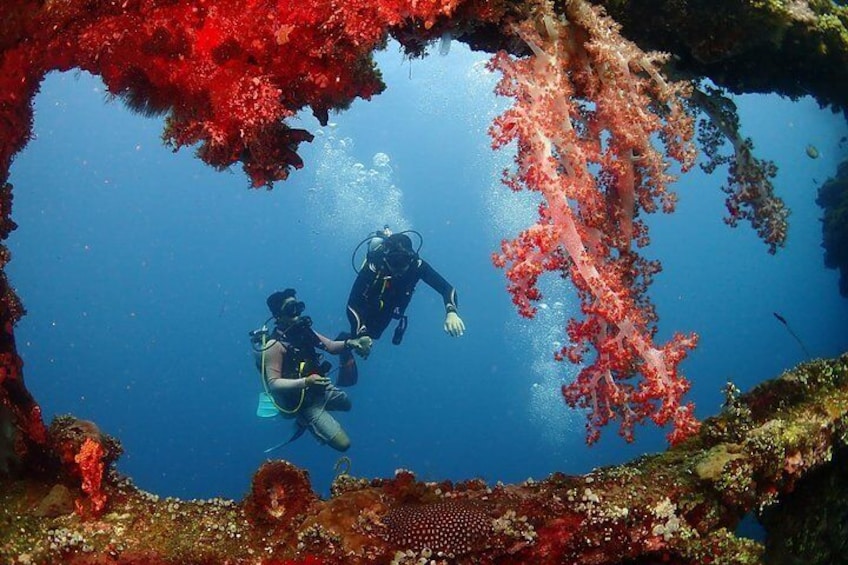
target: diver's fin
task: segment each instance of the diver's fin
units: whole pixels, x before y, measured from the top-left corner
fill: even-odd
[[[358,369],[353,354],[347,349],[340,354],[339,361],[339,369],[336,381],[336,385],[340,387],[347,387],[355,385],[358,381]],[[337,336],[336,340],[344,340],[351,337],[349,333],[343,332]]]
[[[264,418],[272,418],[278,416],[280,413],[272,397],[266,392],[263,391],[259,393],[259,397],[256,412],[257,417]]]
[[[354,357],[349,351],[346,351],[340,355],[338,375],[336,381],[336,385],[340,387],[347,387],[355,385],[358,381],[358,369]]]
[[[301,425],[298,422],[296,425],[295,431],[291,437],[285,441],[269,448],[265,449],[264,453],[268,454],[291,443],[300,437],[306,431],[306,427]]]

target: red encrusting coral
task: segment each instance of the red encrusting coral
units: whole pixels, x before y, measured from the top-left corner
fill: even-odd
[[[27,437],[39,445],[43,445],[47,443],[47,429],[44,423],[40,406],[33,404],[30,409],[28,418],[26,424]]]
[[[39,467],[35,453],[42,454],[46,443],[46,431],[41,415],[40,408],[26,387],[23,378],[23,361],[16,351],[14,332],[14,324],[24,313],[24,309],[19,299],[9,285],[3,269],[8,258],[8,250],[0,244],[0,308],[0,434],[9,436],[6,440],[11,442],[13,453],[3,453],[0,448],[0,464],[4,458],[14,458],[16,462],[28,461],[35,468]],[[6,184],[0,192],[0,226],[8,227],[12,221],[7,218],[11,211],[11,196],[10,185]],[[5,237],[7,233],[0,233],[0,237]]]
[[[691,143],[694,127],[681,102],[686,93],[683,84],[666,82],[659,71],[660,56],[645,53],[619,35],[617,25],[584,0],[565,3],[565,22],[544,3],[534,21],[523,22],[514,29],[533,51],[533,56],[518,60],[500,52],[489,65],[503,74],[496,91],[515,100],[512,106],[496,119],[491,129],[495,149],[517,141],[516,172],[504,174],[509,188],[538,191],[543,198],[537,223],[502,245],[501,253],[494,256],[495,265],[506,268],[510,291],[521,315],[531,317],[536,312],[533,303],[542,298],[537,281],[548,270],[568,276],[578,290],[584,319],[572,319],[566,328],[570,342],[556,356],[584,364],[575,381],[562,387],[567,403],[588,409],[588,443],[596,441],[603,425],[618,419],[622,436],[631,441],[635,424],[650,418],[658,425],[672,424],[669,440],[674,444],[697,430],[692,405],[681,402],[690,385],[678,372],[678,365],[696,342],[696,336],[675,335],[663,346],[654,345],[656,315],[645,291],[661,265],[643,258],[635,249],[648,244],[647,227],[637,214],[674,210],[675,195],[666,189],[671,180],[666,157],[678,160],[685,171],[693,164],[695,152]],[[653,136],[664,141],[665,155],[653,146]]]
[[[168,113],[164,138],[175,148],[197,145],[198,156],[216,168],[226,168],[240,161],[254,186],[269,186],[303,164],[297,153],[298,144],[312,139],[312,134],[285,123],[307,106],[324,125],[331,110],[345,108],[356,98],[368,99],[385,88],[372,59],[372,53],[384,44],[391,30],[416,25],[429,30],[461,9],[470,22],[501,15],[500,2],[381,0],[377,2],[326,0],[307,2],[293,0],[181,2],[154,0],[129,0],[118,5],[75,3],[50,3],[40,6],[18,0],[0,11],[15,35],[0,55],[0,135],[0,181],[4,180],[13,155],[26,144],[32,125],[31,100],[44,74],[52,70],[82,69],[101,76],[110,93],[122,97],[131,107],[149,114]]]
[[[291,560],[287,559],[285,560],[278,560],[274,559],[263,561],[261,565],[323,565],[324,562],[320,559],[316,557],[312,556],[307,556],[302,559]]]

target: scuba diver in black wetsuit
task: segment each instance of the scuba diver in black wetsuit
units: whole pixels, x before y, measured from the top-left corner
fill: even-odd
[[[455,338],[464,334],[465,326],[457,311],[457,291],[433,267],[419,256],[420,242],[416,251],[408,234],[413,233],[421,240],[420,234],[411,230],[392,234],[387,227],[382,231],[376,232],[361,242],[356,249],[368,242],[369,250],[365,261],[359,270],[348,299],[347,316],[351,326],[350,333],[340,335],[339,339],[368,336],[375,340],[379,338],[393,319],[398,321],[392,339],[393,344],[400,345],[407,326],[406,310],[418,282],[422,281],[442,295],[446,311],[444,331]],[[341,366],[337,384],[347,387],[357,382],[357,371],[352,355],[343,353],[340,362]]]

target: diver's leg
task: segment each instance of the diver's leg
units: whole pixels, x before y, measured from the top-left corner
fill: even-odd
[[[309,430],[316,439],[321,443],[326,443],[331,447],[339,451],[345,451],[349,448],[351,443],[349,438],[339,423],[327,410],[326,405],[322,406],[323,405],[313,405],[301,410],[299,417],[299,421],[307,425]],[[350,403],[343,392],[337,391],[345,398],[349,410]]]
[[[331,447],[341,452],[347,451],[350,447],[351,443],[350,439],[344,430],[341,427],[336,434],[331,440],[327,442]]]
[[[328,385],[325,389],[325,398],[324,409],[330,411],[350,411],[352,404],[347,393],[332,385]]]

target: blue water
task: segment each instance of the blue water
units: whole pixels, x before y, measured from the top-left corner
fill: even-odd
[[[500,241],[534,220],[533,196],[508,192],[497,180],[512,156],[490,151],[486,126],[504,102],[491,93],[496,78],[483,69],[485,57],[453,44],[450,54],[409,62],[392,46],[378,57],[389,90],[369,102],[358,101],[323,128],[308,114],[293,123],[318,134],[300,149],[307,166],[271,191],[251,190],[242,171],[214,172],[185,149],[175,154],[161,144],[162,119],[137,116],[106,96],[99,80],[86,74],[50,74],[36,100],[35,137],[13,163],[14,219],[20,225],[8,241],[14,256],[7,273],[29,311],[16,330],[27,382],[48,418],[66,413],[93,420],[123,443],[126,452],[117,465],[143,489],[178,497],[244,496],[266,450],[291,434],[290,422],[258,419],[254,413],[260,382],[252,363],[247,333],[266,320],[265,297],[274,290],[297,287],[318,330],[332,336],[347,327],[343,309],[354,274],[350,256],[359,239],[382,226],[417,229],[425,237],[422,255],[458,289],[467,335],[455,340],[444,335],[441,297],[420,285],[409,310],[410,326],[402,346],[392,346],[387,335],[360,366],[360,383],[350,390],[354,410],[338,417],[352,439],[352,474],[371,477],[389,476],[402,467],[427,480],[482,478],[489,482],[541,478],[554,471],[579,473],[665,448],[664,431],[638,427],[636,444],[628,445],[610,427],[596,446],[584,446],[584,417],[563,405],[558,388],[576,369],[550,360],[567,314],[577,308],[570,287],[551,277],[542,286],[549,293],[537,320],[519,319],[505,291],[504,275],[489,262]],[[650,292],[660,314],[660,340],[677,331],[700,333],[701,343],[683,365],[700,418],[715,413],[721,405],[721,387],[730,379],[744,390],[806,359],[803,350],[771,313],[781,312],[814,356],[832,356],[848,349],[848,301],[837,294],[837,273],[824,268],[816,190],[847,154],[845,120],[807,99],[794,102],[771,96],[738,96],[745,135],[753,137],[758,155],[779,163],[778,193],[793,210],[788,245],[773,257],[747,226],[731,229],[722,224],[724,170],[708,178],[696,169],[677,182],[678,213],[653,217],[650,255],[665,264]],[[339,454],[307,436],[274,453],[309,470],[315,489],[326,494]],[[819,149],[818,160],[806,156],[808,143]]]

